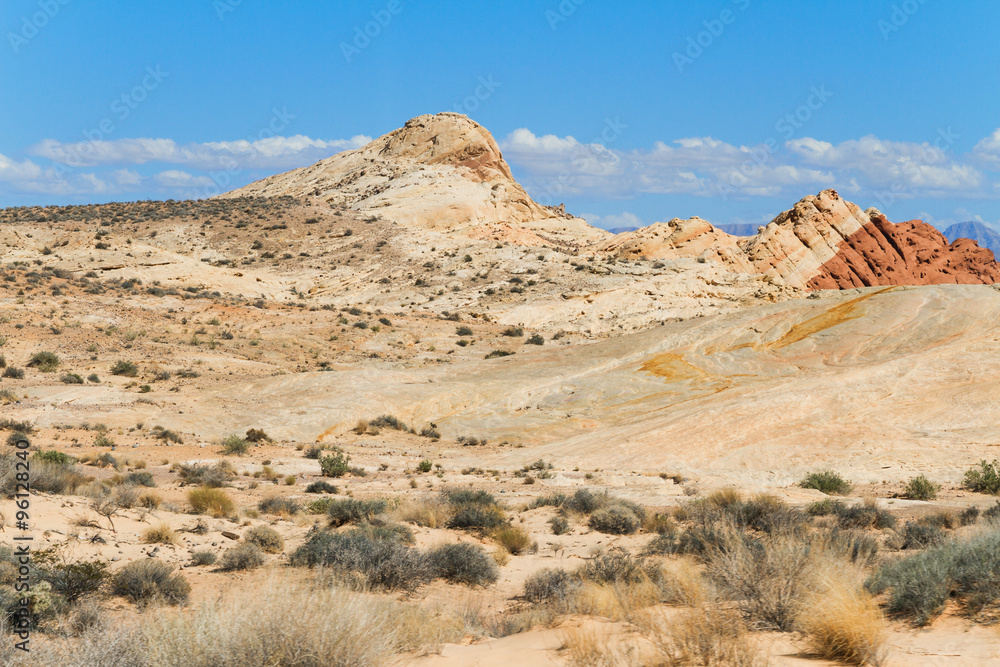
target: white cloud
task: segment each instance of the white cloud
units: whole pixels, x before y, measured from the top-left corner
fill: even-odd
[[[645,222],[635,214],[628,212],[621,212],[623,213],[603,216],[592,214],[584,214],[580,216],[589,222],[591,225],[598,226],[604,229],[627,228],[637,228],[646,226]]]
[[[53,139],[44,140],[30,149],[32,154],[72,167],[156,163],[164,163],[203,169],[286,169],[307,165],[341,151],[357,148],[371,141],[370,137],[360,135],[346,140],[319,140],[300,135],[288,137],[271,137],[252,141],[246,140],[223,142],[194,143],[181,145],[170,139],[140,138],[63,143]]]
[[[155,182],[162,187],[174,188],[187,187],[208,187],[213,185],[212,179],[206,176],[195,176],[187,172],[176,170],[168,170],[158,173],[153,177]]]

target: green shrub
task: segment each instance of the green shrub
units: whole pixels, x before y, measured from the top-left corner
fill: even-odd
[[[280,553],[284,548],[284,540],[278,532],[269,526],[259,525],[251,528],[246,531],[243,536],[243,540],[248,543],[254,544],[266,553]]]
[[[80,561],[72,563],[58,563],[43,569],[41,578],[52,586],[52,590],[64,598],[68,602],[72,604],[79,600],[83,596],[96,593],[108,578],[107,564],[101,561]]]
[[[365,522],[359,524],[351,530],[358,534],[366,536],[374,540],[394,542],[405,545],[413,545],[415,541],[413,533],[411,529],[403,524],[386,522],[379,518],[375,518],[372,522]]]
[[[941,543],[945,540],[945,535],[944,531],[940,526],[920,523],[907,522],[903,531],[903,549],[923,549],[933,545]]]
[[[997,495],[1000,491],[1000,463],[995,459],[992,463],[982,460],[979,464],[966,472],[964,477],[963,484],[964,488],[976,492]]]
[[[65,384],[83,384],[84,382],[83,378],[79,374],[71,373],[66,373],[61,376],[60,380]]]
[[[45,351],[41,351],[33,354],[27,364],[28,367],[36,367],[43,373],[53,372],[57,369],[61,362],[60,358],[54,353]]]
[[[2,377],[6,378],[15,379],[23,379],[24,375],[24,370],[18,367],[8,366],[3,370]]]
[[[128,563],[112,575],[112,594],[128,598],[141,606],[159,600],[175,605],[187,603],[190,591],[190,585],[182,575],[173,573],[173,567],[159,559],[148,558]]]
[[[110,369],[111,374],[118,376],[130,377],[133,378],[138,376],[138,368],[134,363],[123,360],[119,360]]]
[[[238,545],[224,552],[220,561],[220,569],[224,571],[239,571],[256,569],[263,565],[266,559],[260,547],[253,543],[247,542]]]
[[[433,462],[425,459],[420,462],[417,467],[418,472],[422,473],[426,473],[431,471],[433,467]]]
[[[840,506],[837,512],[838,524],[843,528],[876,529],[881,530],[887,528],[891,528],[896,525],[896,519],[889,511],[879,507],[876,501],[871,501],[866,499],[863,503],[849,506]]]
[[[532,603],[564,603],[569,600],[581,584],[580,577],[572,574],[562,569],[546,568],[529,575],[524,584],[524,597]]]
[[[75,463],[76,459],[62,452],[54,450],[49,450],[45,451],[39,451],[34,456],[37,460],[60,465],[71,465]]]
[[[655,565],[651,565],[641,558],[637,558],[628,551],[620,547],[612,547],[598,552],[578,569],[577,574],[581,579],[605,584],[637,583],[655,578]]]
[[[825,516],[833,514],[838,514],[843,509],[844,505],[843,501],[827,498],[822,500],[814,502],[806,506],[805,511],[809,516]]]
[[[926,501],[935,499],[941,487],[928,479],[925,475],[922,474],[911,479],[906,486],[903,493],[904,497],[915,500]]]
[[[844,479],[838,474],[832,471],[811,472],[799,484],[803,488],[815,489],[829,495],[845,495],[850,492],[852,487],[850,483]]]
[[[150,488],[154,488],[156,486],[153,476],[150,472],[142,471],[129,473],[125,478],[124,483],[135,486],[140,486]]]
[[[205,550],[199,550],[201,551],[196,551],[191,554],[192,557],[191,564],[196,566],[211,565],[215,564],[217,560],[217,556],[213,552]]]
[[[391,415],[383,415],[370,421],[370,425],[379,428],[387,428],[410,433],[411,429],[406,423]]]
[[[587,489],[580,489],[575,492],[573,496],[563,502],[563,506],[566,510],[579,513],[590,514],[599,509],[606,506],[612,502],[611,496],[605,492],[603,493],[595,493]]]
[[[223,455],[233,455],[242,456],[250,449],[250,442],[246,439],[235,434],[232,434],[223,439],[222,444]]]
[[[327,510],[331,526],[336,527],[351,523],[370,522],[377,516],[385,513],[388,509],[388,502],[384,499],[372,499],[364,500],[352,498],[345,499],[332,499]]]
[[[320,468],[324,476],[337,478],[342,477],[350,471],[349,461],[350,457],[339,451],[319,459]]]
[[[511,351],[505,350],[494,350],[485,355],[485,359],[489,359],[500,358],[514,355],[515,353]]]
[[[641,520],[628,508],[618,504],[595,511],[589,518],[588,525],[592,530],[609,534],[624,535],[635,533],[641,525]]]
[[[866,585],[873,594],[879,595],[888,591],[887,608],[890,613],[909,618],[922,626],[940,613],[950,598],[959,600],[967,614],[974,615],[1000,600],[1000,531],[992,530],[962,541],[952,540],[905,558],[883,564],[868,581]]]
[[[459,336],[472,336],[474,333],[470,327],[466,326],[459,326],[456,330],[456,334]]]
[[[226,486],[235,476],[235,472],[228,462],[223,461],[212,465],[202,464],[181,464],[177,472],[183,485],[198,485],[216,488]]]
[[[485,586],[496,582],[499,577],[498,569],[493,559],[489,556],[478,546],[468,543],[441,545],[430,550],[427,555],[428,562],[434,576],[443,578],[449,582],[477,586]]]
[[[962,511],[959,516],[960,525],[965,526],[974,524],[979,520],[980,514],[980,510],[975,505]]]
[[[337,494],[339,491],[337,487],[325,481],[322,480],[313,482],[306,486],[305,491],[307,493],[326,493]]]
[[[416,550],[392,541],[379,540],[355,531],[336,533],[324,530],[313,533],[292,555],[290,561],[292,565],[313,567],[322,566],[341,576],[358,576],[367,587],[386,590],[413,590],[431,578],[431,570],[425,556]]]
[[[483,507],[497,505],[497,501],[493,495],[486,491],[481,489],[447,489],[442,492],[442,497],[451,505],[455,507],[467,506],[471,505]]]
[[[570,522],[566,517],[560,516],[555,516],[549,519],[548,524],[550,527],[553,534],[558,535],[562,535],[568,533],[573,528]]]
[[[295,515],[300,511],[301,507],[294,499],[279,497],[281,496],[273,496],[261,500],[258,504],[258,510],[265,513],[274,514]]]
[[[502,509],[498,506],[465,505],[456,510],[446,524],[448,528],[459,529],[493,530],[507,524],[507,520]]]
[[[536,345],[540,346],[544,345],[545,341],[543,337],[538,333],[534,333],[526,340],[526,344]]]

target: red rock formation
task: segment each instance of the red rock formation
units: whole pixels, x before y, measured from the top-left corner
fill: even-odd
[[[996,262],[992,252],[967,239],[959,239],[949,245],[943,234],[933,227],[919,220],[915,220],[894,224],[878,211],[869,210],[870,221],[839,244],[836,255],[821,266],[819,272],[806,284],[809,289],[840,289],[865,286],[892,285],[965,284],[992,284],[1000,281],[1000,266]]]

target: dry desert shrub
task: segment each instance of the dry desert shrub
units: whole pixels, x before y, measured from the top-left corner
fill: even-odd
[[[188,501],[196,514],[206,514],[216,518],[220,518],[232,515],[235,510],[235,503],[223,489],[205,486],[188,492]]]
[[[670,618],[663,611],[646,614],[637,622],[655,648],[661,664],[667,667],[763,667],[768,663],[754,645],[749,633],[739,613],[707,603],[680,612]]]
[[[622,641],[615,641],[615,634],[612,629],[600,628],[592,625],[582,626],[566,628],[561,634],[563,646],[569,664],[575,667],[626,667],[639,664],[636,648],[633,644]]]
[[[491,535],[493,539],[511,555],[518,555],[526,553],[530,551],[537,551],[538,546],[529,533],[522,527],[513,525],[504,525],[492,531]]]
[[[189,613],[148,616],[91,628],[75,639],[34,636],[30,664],[65,667],[215,667],[219,665],[239,665],[243,667],[375,667],[392,664],[401,652],[419,650],[437,643],[457,640],[455,623],[443,622],[417,606],[401,604],[389,599],[326,587],[306,591],[274,580],[260,590],[236,594],[221,601],[206,604]],[[308,613],[293,613],[289,610],[308,610]]]
[[[280,553],[284,548],[284,540],[278,532],[269,526],[260,525],[251,528],[246,531],[243,536],[243,540],[248,543],[254,544],[267,553]]]
[[[443,528],[451,515],[451,511],[449,505],[439,498],[425,498],[417,500],[405,502],[395,511],[394,516],[397,520],[428,528]]]
[[[862,577],[843,567],[830,568],[818,579],[815,589],[804,601],[797,620],[798,629],[806,636],[811,651],[824,658],[854,665],[882,665],[885,659],[886,622],[881,610],[870,594],[862,586]]]
[[[141,537],[142,542],[149,544],[173,544],[177,542],[177,533],[167,523],[163,523],[149,528],[144,531]]]

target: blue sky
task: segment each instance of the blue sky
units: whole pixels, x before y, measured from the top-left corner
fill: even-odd
[[[558,203],[602,226],[640,224],[697,214],[716,223],[763,223],[807,194],[832,186],[863,207],[877,206],[895,221],[920,217],[939,225],[963,219],[1000,220],[1000,5],[985,1],[946,3],[939,0],[805,2],[749,0],[613,3],[602,0],[297,2],[253,0],[105,0],[5,0],[0,18],[0,206],[206,196],[361,145],[403,124],[410,116],[447,110],[464,112],[493,132],[519,180],[543,203]]]

